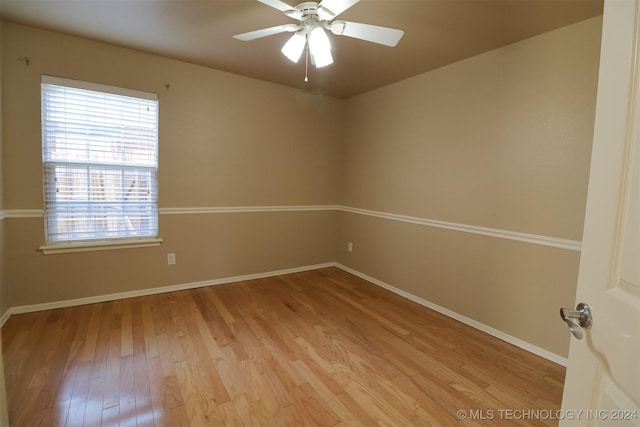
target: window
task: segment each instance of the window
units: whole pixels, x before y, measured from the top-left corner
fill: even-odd
[[[155,94],[47,76],[43,76],[41,88],[42,114],[42,137],[44,180],[44,217],[47,244],[74,243],[94,244],[100,241],[108,243],[154,238],[158,235],[157,181],[158,151],[158,100]]]

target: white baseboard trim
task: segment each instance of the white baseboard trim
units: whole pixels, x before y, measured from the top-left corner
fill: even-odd
[[[305,266],[293,268],[224,278],[174,285],[131,291],[74,299],[38,304],[19,306],[10,308],[0,320],[0,328],[9,317],[14,314],[20,314],[83,305],[158,294],[198,288],[202,287],[219,285],[242,281],[258,279],[319,269],[336,266],[334,262],[321,264]]]
[[[568,359],[498,330],[433,303],[372,277],[337,262],[335,266],[343,270],[403,297],[442,314],[488,334],[522,349],[558,364],[566,367],[568,364]]]

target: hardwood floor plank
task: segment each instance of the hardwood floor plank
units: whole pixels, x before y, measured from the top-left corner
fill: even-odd
[[[222,417],[225,426],[245,426],[249,425],[254,426],[262,425],[254,412],[254,411],[250,403],[243,394],[237,398],[230,401],[226,402],[221,405]]]
[[[182,405],[175,408],[171,409],[171,415],[172,419],[169,425],[177,427],[187,427],[191,425],[185,406]],[[194,425],[198,425],[195,422]]]
[[[176,363],[182,362],[188,359],[193,354],[193,346],[191,341],[191,337],[188,332],[184,323],[184,320],[175,305],[175,300],[172,300],[169,313],[171,317],[171,321],[169,322],[167,336],[169,340],[173,361]]]
[[[119,405],[120,401],[120,378],[121,366],[120,355],[121,351],[120,348],[121,344],[120,331],[119,329],[111,329],[109,337],[108,352],[105,371],[105,388],[103,396],[103,403],[102,408],[106,410],[112,407]]]
[[[289,406],[294,403],[291,395],[284,384],[281,383],[275,374],[271,372],[264,362],[259,358],[248,360],[248,365],[250,369],[252,383],[256,389],[259,397],[264,402],[270,413],[273,417],[283,408]]]
[[[211,399],[218,404],[225,402],[229,400],[229,396],[215,368],[215,364],[211,359],[204,339],[199,331],[198,324],[194,319],[197,315],[198,311],[196,305],[192,299],[188,297],[187,293],[183,292],[176,296],[180,302],[180,311],[184,322],[184,326],[188,332],[189,341],[193,349],[193,351],[187,359],[189,361],[188,365],[194,378],[198,380],[199,390],[206,395],[207,399]]]
[[[163,382],[164,390],[163,396],[164,398],[164,408],[174,409],[181,406],[184,406],[184,402],[183,391],[180,387],[180,384],[176,373],[176,375],[164,378],[164,384]]]
[[[402,416],[398,410],[385,401],[379,396],[372,392],[372,390],[363,383],[354,378],[353,381],[346,382],[345,387],[345,393],[349,396],[369,413],[370,413],[376,422],[391,426],[400,425],[404,425],[408,426],[413,424],[409,420]]]
[[[12,416],[11,422],[18,426],[29,426],[32,417],[37,404],[37,396],[41,389],[37,388],[38,389],[33,389],[31,393],[26,393],[22,398],[20,404],[20,411],[16,413],[16,415]]]
[[[69,405],[69,401],[58,399],[53,402],[51,407],[40,410],[47,413],[46,419],[43,419],[42,425],[51,426],[64,426],[68,415]]]
[[[46,410],[52,408],[54,401],[54,396],[57,396],[65,380],[65,368],[68,358],[68,353],[64,351],[59,351],[58,348],[69,349],[72,344],[72,339],[75,332],[76,325],[66,317],[61,319],[57,322],[55,331],[52,335],[53,342],[55,343],[53,348],[47,350],[48,356],[46,365],[47,369],[42,378],[41,389],[38,398],[37,408]]]
[[[24,401],[29,398],[28,385],[33,374],[38,368],[38,359],[41,357],[40,348],[41,337],[44,333],[46,322],[49,312],[44,312],[40,318],[29,317],[28,327],[25,331],[26,335],[19,345],[15,349],[12,353],[13,357],[10,361],[9,369],[5,368],[5,382],[7,389],[15,389],[16,393],[8,403],[9,414],[18,412]],[[13,348],[12,343],[8,341],[8,347]],[[14,326],[20,328],[19,323]],[[9,357],[8,353],[3,357]]]
[[[298,371],[303,375],[307,382],[316,392],[330,411],[335,415],[336,422],[340,420],[354,420],[355,417],[344,404],[325,384],[321,379],[317,377],[313,371],[308,367],[306,363],[300,360],[298,360],[292,363],[294,363]]]
[[[90,381],[83,423],[84,426],[97,426],[101,424],[102,414],[102,406],[105,381],[104,377],[90,379]]]
[[[272,371],[274,371],[282,381],[291,381],[296,386],[300,386],[307,382],[297,369],[290,359],[277,347],[268,342],[259,347],[262,357],[269,365]]]
[[[216,310],[220,315],[222,319],[227,325],[231,325],[235,322],[235,318],[229,311],[226,306],[221,300],[219,296],[214,292],[207,292],[209,298],[213,303]],[[211,291],[211,288],[206,288],[210,291]]]
[[[120,363],[119,402],[118,404],[120,412],[120,424],[129,425],[136,425],[135,389],[134,370],[134,359],[132,354],[120,357]]]
[[[245,360],[249,357],[246,352],[244,347],[237,341],[236,336],[231,327],[230,323],[226,322],[224,317],[219,311],[215,309],[215,303],[214,299],[218,299],[228,297],[230,285],[222,285],[217,293],[212,288],[206,288],[204,293],[206,297],[203,303],[211,306],[210,310],[205,309],[204,312],[208,313],[208,318],[207,323],[212,335],[220,347],[230,346],[234,351],[240,360]],[[243,299],[229,298],[229,305],[232,306]],[[240,289],[233,291],[233,294],[238,294]],[[217,294],[214,298],[210,295]],[[199,306],[202,313],[203,307]]]
[[[119,411],[119,406],[113,406],[102,410],[100,424],[98,425],[105,427],[110,427],[117,426],[119,423],[120,414]]]
[[[282,423],[278,422],[269,414],[268,410],[264,404],[261,400],[249,402],[251,414],[255,423],[250,425],[258,425],[262,427],[268,427],[273,426],[282,425]],[[242,424],[247,424],[244,420]]]
[[[157,311],[151,303],[150,300],[144,300],[142,304],[143,330],[144,332],[145,353],[148,358],[153,358],[158,357],[158,351],[157,342],[153,320],[154,316],[154,311]]]
[[[369,426],[373,425],[408,426],[487,426],[477,419],[458,420],[456,410],[543,409],[555,412],[560,406],[565,369],[333,267],[319,270],[170,293],[12,316],[2,330],[10,425],[23,426],[201,426]],[[554,426],[555,420],[508,420],[512,426]]]
[[[363,406],[353,398],[352,398],[350,394],[345,391],[344,391],[336,396],[349,411],[349,413],[354,415],[356,419],[345,419],[344,422],[348,425],[357,425],[364,426],[383,425],[380,420],[376,419],[374,414],[370,412],[368,407]]]
[[[159,357],[153,357],[148,360],[148,375],[152,412],[153,412],[154,424],[159,425],[164,425],[166,414],[165,400],[164,398],[166,391],[164,377],[162,374],[162,369]]]
[[[176,362],[175,364],[178,382],[185,398],[185,402],[184,406],[189,420],[191,424],[203,426],[207,424],[207,420],[205,417],[205,411],[202,405],[203,401],[194,384],[194,380],[191,375],[187,361]]]
[[[120,327],[121,333],[121,357],[129,356],[133,354],[132,317],[132,312],[131,301],[127,300],[123,302],[122,306],[121,323]]]
[[[51,408],[46,409],[37,411],[31,415],[28,419],[25,424],[31,427],[38,426],[46,426],[57,425],[51,422],[50,423],[51,412]]]
[[[171,347],[169,343],[169,340],[166,334],[162,333],[162,334],[156,336],[157,340],[160,362],[162,370],[164,377],[175,377],[176,373],[175,367],[171,352]]]
[[[295,388],[292,393],[296,402],[301,402],[296,404],[303,406],[313,421],[308,425],[325,426],[332,426],[340,422],[340,418],[335,414],[316,390],[307,383],[305,383]]]
[[[413,399],[418,406],[414,411],[420,419],[425,420],[421,424],[426,425],[441,426],[452,425],[459,421],[454,417],[454,413],[452,409],[443,408],[435,400],[416,385],[412,378],[402,375],[390,379],[402,392]]]
[[[216,369],[229,395],[232,400],[238,398],[243,395],[251,402],[261,400],[253,381],[252,370],[249,360],[238,360],[233,350],[229,347],[222,348],[223,357],[216,359]]]
[[[306,355],[300,358],[299,361],[304,361],[304,367],[309,369],[315,376],[329,391],[335,395],[339,394],[343,391],[342,387],[334,377],[335,370],[331,361],[327,358],[319,355],[315,347],[313,347],[301,337],[296,339],[296,342],[305,350]],[[299,366],[296,360],[293,363]],[[306,378],[308,382],[310,380]]]
[[[93,363],[92,378],[93,379],[106,376],[107,362],[109,354],[109,346],[111,330],[111,315],[113,307],[113,302],[107,302],[103,304],[103,310],[99,319],[99,326]]]

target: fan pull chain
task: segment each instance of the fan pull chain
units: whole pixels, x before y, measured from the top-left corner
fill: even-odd
[[[305,77],[304,81],[307,82],[308,82],[308,71],[309,53],[309,49],[308,44],[307,42],[306,48],[306,52],[305,71]]]

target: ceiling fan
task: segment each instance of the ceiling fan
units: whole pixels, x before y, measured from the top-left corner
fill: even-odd
[[[292,6],[279,0],[258,0],[259,2],[281,11],[288,17],[299,21],[298,23],[285,24],[240,34],[232,36],[238,40],[247,41],[286,32],[294,33],[282,48],[283,54],[293,62],[298,63],[307,43],[309,47],[307,54],[311,53],[311,61],[317,67],[323,67],[333,63],[330,41],[325,30],[329,31],[333,34],[346,36],[380,44],[391,47],[395,47],[405,32],[398,29],[341,20],[334,20],[337,16],[361,0],[323,0],[319,3],[315,2],[305,2]]]

